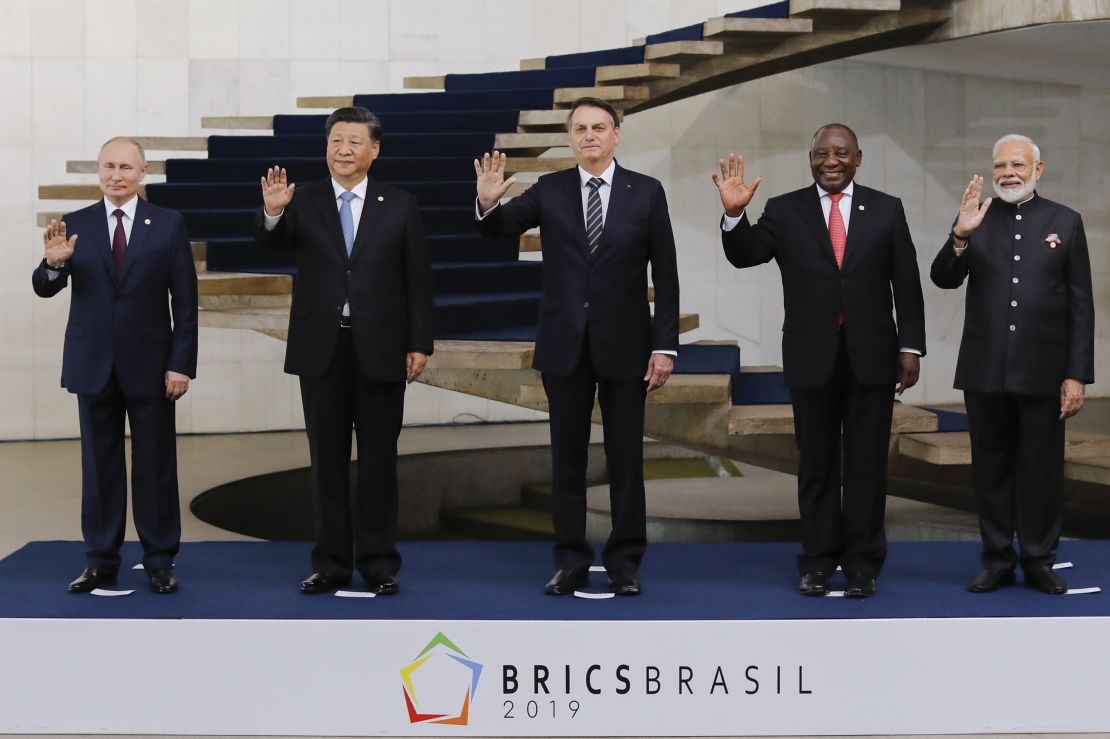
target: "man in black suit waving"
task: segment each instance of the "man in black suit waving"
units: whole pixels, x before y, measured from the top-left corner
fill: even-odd
[[[645,394],[667,382],[678,347],[678,284],[675,248],[664,190],[657,180],[618,166],[613,156],[621,134],[616,111],[602,99],[582,98],[573,103],[568,119],[571,146],[578,166],[543,176],[522,195],[499,207],[498,202],[516,179],[504,180],[505,156],[496,152],[474,163],[478,181],[477,209],[484,234],[514,237],[538,225],[542,231],[544,265],[544,287],[533,366],[541,372],[549,403],[552,449],[556,572],[544,588],[548,595],[568,594],[586,583],[594,554],[586,538],[586,467],[595,390],[601,405],[612,509],[612,531],[602,555],[612,591],[620,595],[639,595],[638,569],[646,546],[646,523],[642,444]],[[655,316],[651,315],[647,295],[648,264],[655,289]]]
[[[1067,592],[1067,582],[1053,570],[1063,514],[1064,421],[1083,407],[1085,385],[1094,381],[1094,313],[1089,255],[1081,216],[1071,209],[1040,196],[1035,190],[1044,168],[1037,145],[1028,137],[1011,134],[995,143],[993,157],[994,190],[1000,202],[980,201],[983,179],[976,175],[965,190],[955,225],[933,263],[930,276],[937,286],[954,290],[968,278],[964,327],[954,385],[964,391],[972,448],[972,469],[983,545],[982,570],[967,586],[971,592],[989,592],[1015,581],[1015,567],[1020,558],[1025,584],[1052,595]],[[1012,545],[1016,533],[1021,557]]]
[[[285,371],[299,376],[311,457],[317,536],[311,559],[314,573],[300,584],[304,594],[326,593],[348,584],[353,570],[358,569],[371,593],[395,595],[401,559],[395,545],[398,509],[396,470],[397,441],[402,423],[405,384],[419,377],[433,348],[431,274],[425,240],[415,197],[370,179],[367,172],[380,151],[381,125],[377,117],[362,107],[337,109],[326,121],[326,157],[331,178],[295,189],[284,169],[272,167],[261,181],[264,203],[255,237],[260,245],[297,250],[297,272],[290,318]],[[357,434],[358,476],[352,508],[349,491],[352,428]]]
[[[713,176],[724,206],[722,237],[725,256],[740,269],[777,260],[784,288],[783,368],[792,399],[799,463],[798,480],[803,552],[798,559],[801,594],[821,597],[828,592],[828,578],[839,564],[847,575],[846,597],[870,597],[886,555],[884,523],[888,445],[895,390],[899,394],[916,383],[925,349],[924,309],[916,256],[901,202],[896,198],[853,182],[863,157],[853,130],[841,123],[820,127],[811,141],[809,164],[816,185],[770,199],[758,223],[752,226],[744,212],[761,179],[745,184],[743,158],[732,155]]]
[[[180,515],[177,478],[174,401],[184,395],[196,374],[198,339],[197,278],[183,216],[150,204],[137,194],[148,168],[142,145],[132,139],[118,136],[103,144],[96,163],[103,199],[49,224],[44,234],[45,257],[31,277],[37,295],[51,298],[73,282],[62,364],[61,385],[77,396],[81,434],[82,468],[82,532],[88,549],[86,570],[69,585],[70,592],[85,593],[116,582],[126,521],[127,473],[125,458],[125,420],[131,425],[132,499],[135,526],[144,551],[143,562],[152,591],[161,594],[177,592],[178,584],[172,566],[180,541]]]

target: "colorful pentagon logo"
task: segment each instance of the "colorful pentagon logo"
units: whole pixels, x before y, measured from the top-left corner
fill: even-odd
[[[425,724],[468,725],[470,704],[476,692],[483,666],[472,660],[440,631],[423,649],[409,665],[400,670],[409,719],[411,724]]]

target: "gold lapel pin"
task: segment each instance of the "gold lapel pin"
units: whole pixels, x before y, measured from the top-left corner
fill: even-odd
[[[151,224],[151,220],[148,218],[144,220],[144,224],[146,225],[150,225]]]
[[[378,202],[384,202],[384,197],[380,195],[377,198]]]
[[[865,210],[865,206],[862,204],[861,203],[858,207],[858,210],[863,211]]]

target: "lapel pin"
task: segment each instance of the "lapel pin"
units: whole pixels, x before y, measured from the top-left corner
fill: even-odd
[[[150,225],[151,223],[151,219],[148,218],[144,220],[144,224],[146,225]]]
[[[384,202],[384,196],[379,195],[377,198],[378,202]]]
[[[864,211],[865,210],[865,206],[862,204],[861,203],[858,207],[859,212],[860,211]]]

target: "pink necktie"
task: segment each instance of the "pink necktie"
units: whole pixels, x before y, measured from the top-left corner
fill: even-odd
[[[127,242],[126,235],[122,220],[125,212],[120,209],[115,209],[112,214],[118,220],[113,234],[112,245],[112,253],[116,276],[118,281],[122,276],[125,254],[127,246]]]
[[[846,231],[841,212],[839,208],[839,203],[844,193],[830,193],[828,197],[832,205],[830,209],[828,224],[830,238],[834,254],[838,267],[842,266],[844,257],[846,241]]]

